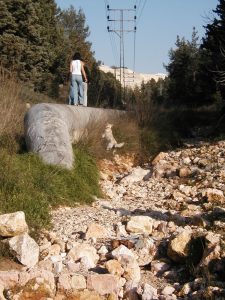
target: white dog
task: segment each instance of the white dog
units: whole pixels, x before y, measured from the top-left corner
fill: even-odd
[[[114,137],[112,131],[113,124],[111,124],[107,123],[105,131],[103,135],[102,134],[102,138],[105,138],[108,144],[107,145],[107,150],[110,150],[114,148],[120,148],[124,146],[124,143],[117,143],[117,142]]]

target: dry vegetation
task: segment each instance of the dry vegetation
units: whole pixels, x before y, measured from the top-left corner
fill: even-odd
[[[94,118],[90,118],[89,122],[84,131],[79,136],[75,138],[76,142],[76,146],[83,148],[83,147],[93,156],[97,159],[108,158],[112,157],[113,151],[107,151],[106,149],[107,145],[105,140],[102,137],[107,123],[113,124],[112,131],[115,138],[118,143],[125,142],[124,147],[115,150],[120,154],[131,153],[138,153],[140,150],[140,143],[139,139],[140,133],[138,126],[134,119],[130,116],[123,115],[123,117],[114,115],[115,116],[106,121],[104,119],[96,121]]]
[[[11,151],[19,150],[16,145],[20,140],[23,134],[23,119],[26,108],[25,103],[21,99],[20,94],[22,86],[16,81],[13,75],[2,68],[0,68],[0,87],[1,85],[0,94],[0,143],[1,147],[6,148]],[[16,149],[13,148],[16,147]]]
[[[74,150],[76,157],[74,169],[70,171],[57,167],[44,164],[36,155],[26,152],[23,133],[23,120],[26,109],[26,105],[27,99],[24,92],[24,86],[15,79],[12,74],[1,68],[0,77],[1,88],[0,95],[0,206],[0,213],[15,212],[13,211],[23,210],[30,227],[37,228],[50,226],[50,209],[59,205],[67,205],[72,206],[78,203],[89,203],[93,201],[93,196],[101,196],[101,192],[99,186],[99,177],[96,160],[113,155],[111,151],[107,151],[102,136],[105,126],[105,121],[101,122],[97,122],[93,119],[91,120],[76,144]],[[121,149],[117,149],[118,153],[130,151],[137,151],[139,144],[139,137],[137,125],[130,119],[114,119],[109,121],[114,124],[113,133],[118,143],[125,142],[125,146]]]
[[[37,227],[48,226],[50,222],[50,217],[49,212],[52,207],[60,205],[73,205],[78,202],[89,203],[93,200],[93,195],[101,195],[98,183],[98,173],[96,160],[112,156],[113,151],[106,151],[106,145],[102,135],[105,128],[106,120],[99,122],[92,118],[83,132],[79,137],[75,137],[76,143],[74,149],[76,157],[74,169],[70,171],[44,164],[36,155],[27,153],[24,145],[23,128],[23,120],[26,109],[26,104],[27,100],[24,86],[15,79],[13,75],[1,69],[0,76],[1,89],[0,94],[0,194],[0,201],[1,213],[24,210],[30,226]],[[156,149],[158,144],[158,136],[155,141],[152,136],[140,134],[140,130],[137,124],[131,116],[122,117],[115,117],[107,121],[113,124],[113,134],[118,143],[125,142],[124,147],[115,150],[118,154],[137,153],[142,153],[144,143],[151,147],[154,141]]]
[[[75,149],[76,163],[72,171],[65,170],[61,168],[44,164],[36,155],[26,152],[23,133],[23,120],[26,109],[26,99],[22,98],[23,85],[15,80],[12,74],[1,68],[0,77],[1,90],[0,93],[0,191],[0,213],[6,213],[21,210],[25,212],[27,221],[31,227],[39,228],[48,226],[50,223],[50,209],[55,206],[62,205],[74,205],[78,202],[89,203],[93,200],[93,195],[99,196],[101,194],[98,183],[98,170],[94,158],[83,149]]]

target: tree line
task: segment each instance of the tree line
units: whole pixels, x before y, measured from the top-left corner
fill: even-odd
[[[214,11],[213,17],[205,27],[206,32],[203,40],[199,41],[198,34],[194,28],[191,41],[178,36],[174,47],[169,52],[169,63],[165,67],[168,74],[165,80],[151,81],[132,91],[127,89],[121,93],[121,85],[112,74],[106,74],[100,71],[92,49],[92,45],[88,39],[90,32],[89,28],[86,24],[86,19],[82,10],[77,10],[72,6],[65,10],[59,9],[54,0],[0,0],[0,58],[2,67],[14,72],[19,79],[35,90],[49,95],[55,98],[59,97],[60,85],[67,86],[69,81],[69,63],[74,52],[79,51],[88,67],[90,80],[89,91],[89,104],[94,106],[113,107],[122,107],[125,102],[128,108],[138,104],[145,107],[146,103],[163,105],[169,107],[185,105],[191,107],[197,107],[214,103],[223,100],[225,96],[225,0],[218,0],[218,4]],[[127,95],[122,100],[121,95]]]
[[[119,100],[119,83],[109,74],[103,74],[99,69],[91,47],[92,45],[88,39],[90,32],[89,28],[86,24],[86,19],[82,10],[77,10],[72,6],[66,10],[62,10],[58,8],[54,0],[0,0],[0,54],[1,66],[16,74],[17,78],[34,90],[48,95],[55,98],[59,97],[60,86],[64,85],[68,91],[69,73],[69,64],[72,57],[75,52],[80,52],[89,71],[90,84],[89,93],[89,105],[107,105],[114,106]]]
[[[194,108],[223,101],[225,98],[225,0],[220,0],[214,11],[213,19],[208,20],[209,24],[205,26],[206,32],[204,38],[200,42],[197,31],[193,28],[191,40],[189,41],[182,37],[177,36],[175,47],[170,49],[169,54],[169,64],[164,66],[168,74],[165,80],[157,82],[153,80],[141,86],[140,88],[135,90],[133,97],[138,102],[149,102],[161,105],[162,104],[166,107],[174,107],[185,106]]]

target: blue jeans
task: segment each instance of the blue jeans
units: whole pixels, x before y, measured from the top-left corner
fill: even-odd
[[[87,92],[88,86],[87,82],[83,82],[83,87],[84,95],[83,100],[84,98],[83,103],[84,104],[82,105],[87,106]]]
[[[76,105],[80,104],[83,105],[83,100],[84,96],[83,89],[83,82],[82,77],[83,76],[79,75],[72,74],[71,81],[70,89],[69,102],[70,105]]]

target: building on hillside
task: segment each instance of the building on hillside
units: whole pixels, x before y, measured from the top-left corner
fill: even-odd
[[[166,74],[161,73],[153,74],[137,73],[127,68],[124,69],[125,82],[127,87],[129,87],[133,88],[136,86],[141,86],[142,82],[146,83],[152,79],[153,79],[156,81],[158,81],[160,79],[165,79],[166,75]],[[100,65],[99,67],[101,71],[105,72],[106,73],[110,72],[111,73],[119,80],[120,80],[120,68],[118,67],[111,67],[104,65]]]

